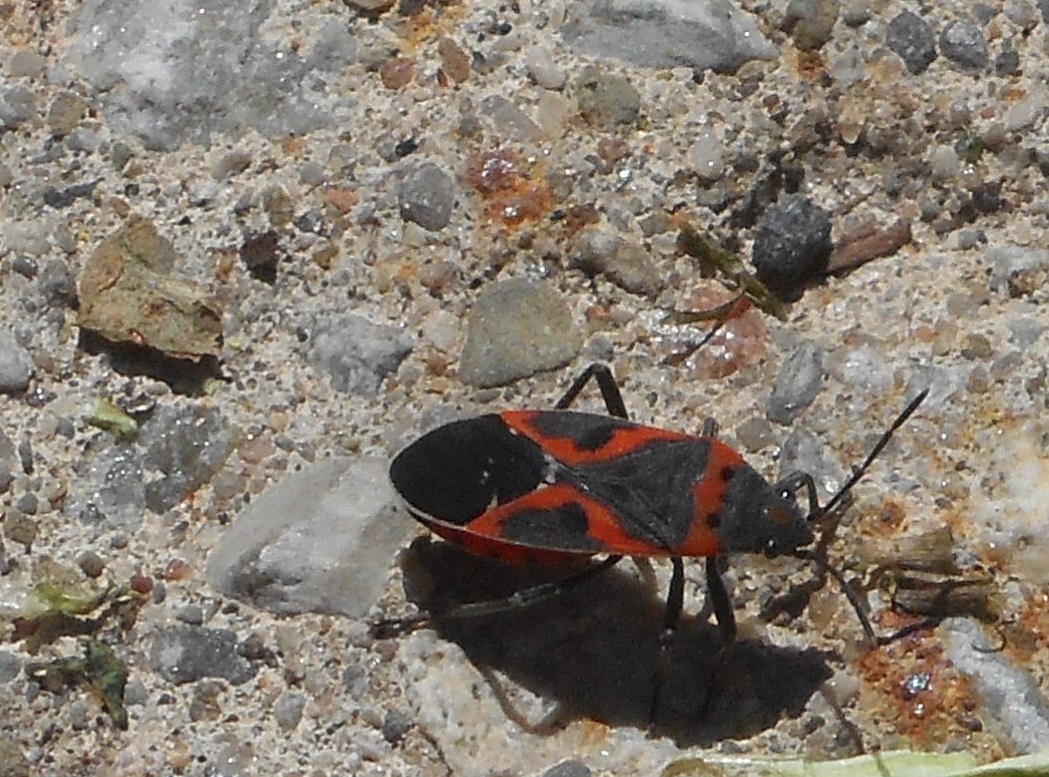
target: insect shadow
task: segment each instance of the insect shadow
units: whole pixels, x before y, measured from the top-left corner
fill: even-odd
[[[420,538],[408,549],[403,564],[405,589],[410,600],[434,613],[432,625],[442,637],[459,645],[490,682],[494,682],[492,670],[556,706],[558,722],[589,718],[613,726],[650,727],[655,734],[674,738],[679,746],[710,745],[724,739],[750,737],[775,725],[782,717],[800,716],[808,700],[832,674],[829,654],[812,648],[779,647],[758,641],[723,642],[716,628],[691,614],[684,613],[669,653],[658,719],[649,726],[653,668],[657,665],[664,604],[661,586],[645,582],[628,562],[550,600],[472,618],[441,618],[439,613],[461,603],[502,597],[537,583],[565,577],[565,570],[528,570],[473,556],[449,544]],[[492,687],[506,706],[505,688]],[[508,710],[517,721],[528,716]]]

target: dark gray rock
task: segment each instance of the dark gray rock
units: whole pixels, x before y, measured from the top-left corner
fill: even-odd
[[[434,163],[424,163],[409,173],[400,188],[399,203],[402,218],[411,221],[428,230],[435,231],[442,229],[449,223],[453,209],[456,191],[455,181]]]
[[[888,47],[902,59],[910,73],[915,74],[923,72],[936,57],[935,37],[932,28],[924,19],[909,11],[903,11],[891,20],[888,26],[886,40]]]
[[[802,195],[790,195],[766,210],[757,226],[751,260],[759,280],[775,291],[790,292],[806,281],[819,277],[825,272],[832,248],[830,220],[826,211]]]
[[[940,49],[944,56],[959,68],[966,71],[975,72],[982,72],[988,67],[989,57],[986,39],[982,29],[971,23],[960,20],[955,20],[946,26],[942,32],[939,41]]]
[[[217,409],[190,405],[161,408],[151,420],[142,426],[139,438],[146,449],[141,461],[146,469],[162,473],[164,477],[146,482],[144,494],[146,506],[158,514],[172,507],[209,480],[220,470],[233,448],[237,436]]]
[[[243,684],[255,676],[257,669],[237,653],[237,641],[235,633],[228,630],[212,629],[191,625],[177,625],[162,630],[155,637],[151,653],[151,664],[154,670],[170,682],[181,684],[191,682],[207,677],[223,678],[235,685]]]
[[[572,759],[560,762],[543,773],[542,777],[591,777],[593,771],[581,761]]]

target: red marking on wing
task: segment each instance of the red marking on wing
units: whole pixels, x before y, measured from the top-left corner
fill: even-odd
[[[546,551],[503,541],[471,532],[461,527],[433,521],[425,521],[429,529],[444,539],[477,556],[496,559],[509,564],[518,565],[534,564],[546,567],[558,566],[583,556],[594,555],[590,552],[580,553]]]
[[[608,442],[593,450],[580,448],[571,436],[555,436],[536,428],[535,419],[541,414],[550,415],[552,411],[507,411],[499,414],[506,424],[540,446],[543,450],[565,465],[570,466],[608,461],[628,454],[647,444],[658,441],[680,441],[692,439],[690,435],[658,428],[632,424],[614,427]]]
[[[477,555],[499,558],[510,563],[529,563],[556,564],[575,558],[603,553],[644,556],[662,556],[677,555],[666,549],[655,547],[626,533],[609,507],[566,484],[557,484],[537,490],[486,512],[462,527],[444,523],[431,518],[425,522],[435,533]],[[563,532],[559,537],[545,537],[538,531],[535,537],[516,536],[511,539],[503,537],[503,527],[510,519],[524,511],[554,511],[565,507],[579,507],[586,518],[585,532],[578,535],[576,547]]]
[[[717,530],[710,525],[710,517],[722,510],[725,504],[729,474],[744,463],[740,455],[721,441],[711,437],[706,471],[692,487],[694,508],[694,515],[689,533],[679,548],[675,549],[675,553],[684,556],[716,556],[721,550],[721,541]]]

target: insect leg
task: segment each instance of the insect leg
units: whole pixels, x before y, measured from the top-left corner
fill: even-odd
[[[804,472],[793,472],[778,481],[775,485],[776,491],[782,493],[786,492],[795,493],[804,487],[809,503],[809,516],[820,516],[825,511],[819,505],[817,488],[811,474]]]
[[[592,363],[575,380],[555,406],[555,409],[566,409],[571,406],[583,389],[591,379],[596,380],[609,414],[616,417],[627,419],[628,415],[619,387],[610,368],[602,363]]]
[[[665,609],[663,626],[659,639],[659,657],[652,684],[652,694],[649,715],[649,724],[650,730],[655,727],[669,655],[669,648],[673,641],[683,607],[684,575],[682,558],[672,556],[673,571]]]
[[[479,617],[520,607],[527,607],[541,601],[558,595],[597,576],[612,567],[621,560],[623,556],[613,555],[565,579],[539,585],[519,591],[507,597],[458,605],[444,612],[433,614],[424,612],[404,618],[379,620],[372,624],[371,633],[375,638],[389,638],[429,625],[437,620]]]
[[[727,643],[734,642],[736,635],[736,625],[732,603],[718,569],[717,564],[718,557],[709,555],[706,559],[706,571],[707,593],[715,615],[722,638]]]

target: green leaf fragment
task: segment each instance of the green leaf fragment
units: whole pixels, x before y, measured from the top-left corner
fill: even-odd
[[[121,408],[109,400],[103,399],[98,404],[87,421],[92,425],[110,433],[119,441],[126,442],[135,438],[138,432],[138,423]]]
[[[42,679],[47,675],[57,673],[64,685],[80,685],[89,688],[100,700],[104,709],[116,727],[126,731],[128,724],[128,716],[123,704],[124,691],[128,677],[128,668],[116,655],[112,648],[96,640],[88,640],[85,644],[84,657],[59,659],[50,662],[29,664],[26,668],[27,675],[34,679]]]
[[[105,602],[111,591],[111,586],[98,593],[79,594],[72,592],[50,581],[43,581],[34,586],[20,615],[29,618],[48,614],[85,615],[95,610]]]
[[[763,311],[781,320],[787,320],[789,307],[754,276],[748,270],[740,258],[731,252],[723,248],[690,225],[685,224],[679,233],[677,243],[679,249],[691,256],[699,260],[701,272],[724,275]]]

